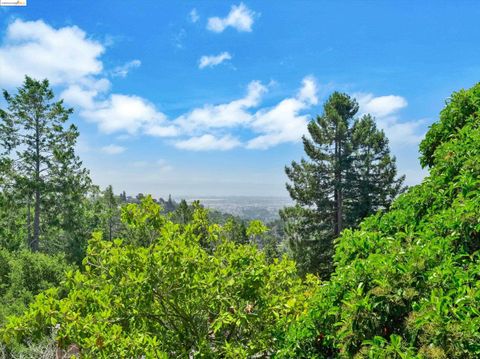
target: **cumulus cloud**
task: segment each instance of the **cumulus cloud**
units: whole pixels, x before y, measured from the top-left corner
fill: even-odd
[[[246,110],[259,106],[262,95],[267,91],[267,87],[262,84],[258,81],[252,81],[248,86],[247,94],[242,98],[223,104],[213,105],[207,104],[202,107],[193,109],[192,111],[178,117],[174,122],[186,132],[190,133],[201,130],[208,130],[214,128],[231,128],[248,125],[252,118],[252,114]]]
[[[107,134],[118,133],[122,135],[143,135],[175,138],[171,143],[178,148],[188,150],[227,150],[238,147],[267,148],[281,143],[298,141],[304,132],[308,118],[304,112],[318,103],[316,81],[310,77],[305,78],[299,91],[291,97],[280,99],[277,104],[267,108],[260,108],[263,96],[269,89],[270,85],[265,85],[258,81],[251,81],[244,96],[225,103],[203,105],[170,119],[153,104],[144,98],[131,94],[119,94],[111,91],[111,84],[106,75],[124,77],[132,69],[141,65],[140,60],[133,60],[110,71],[104,71],[100,58],[105,50],[102,44],[89,38],[84,31],[74,26],[55,29],[42,21],[28,21],[16,20],[8,26],[4,40],[0,48],[0,63],[2,71],[0,85],[19,85],[23,80],[24,73],[28,73],[38,78],[48,77],[61,91],[60,96],[67,104],[75,107],[80,118],[97,125],[100,131]],[[220,19],[222,28],[230,26],[247,31],[253,22],[244,17],[254,15],[244,4],[232,7],[230,14],[225,19]],[[217,56],[210,56],[200,61],[200,67],[213,66],[231,58],[230,53],[224,52]],[[115,154],[125,150],[122,146],[108,145],[101,149],[104,153]],[[240,130],[245,138],[241,139],[234,134]]]
[[[137,59],[128,62],[121,66],[114,68],[112,72],[112,76],[116,77],[120,77],[124,78],[128,75],[129,71],[135,68],[137,68],[141,66],[141,61]]]
[[[303,102],[309,104],[316,105],[318,102],[317,94],[318,90],[316,82],[314,78],[310,76],[307,77],[302,80],[302,87],[298,95],[298,99]]]
[[[405,98],[396,95],[376,96],[370,93],[358,93],[353,95],[357,100],[359,104],[361,114],[369,113],[376,118],[376,122],[379,128],[383,130],[389,139],[392,146],[411,145],[416,145],[422,140],[424,133],[420,130],[426,121],[422,119],[402,122],[398,116],[398,112],[407,106],[408,102]]]
[[[114,155],[122,153],[127,149],[124,147],[113,144],[111,144],[101,148],[101,150],[102,152],[110,155]]]
[[[158,125],[167,119],[164,114],[156,110],[155,106],[144,99],[140,97],[132,95],[112,94],[107,100],[96,102],[93,108],[86,108],[80,112],[80,115],[89,121],[97,123],[101,131],[105,133],[111,133],[121,131],[125,131],[130,134],[134,134],[141,130],[147,130],[154,126],[160,126]]]
[[[208,19],[207,28],[208,30],[219,33],[224,31],[227,27],[231,27],[235,28],[238,32],[251,32],[254,19],[255,13],[247,7],[242,3],[238,5],[233,5],[229,13],[226,17],[222,18],[218,17],[212,17]]]
[[[186,140],[178,141],[175,143],[175,147],[181,149],[197,151],[216,150],[228,150],[232,149],[241,145],[241,143],[238,139],[228,135],[221,137],[216,137],[210,134],[206,134],[204,135],[190,138]]]
[[[266,149],[284,142],[298,142],[306,132],[306,128],[309,120],[309,115],[300,113],[318,103],[316,81],[311,77],[307,77],[302,81],[302,86],[296,97],[286,98],[270,109],[260,109],[254,116],[251,126],[254,131],[260,133],[260,135],[248,141],[247,148],[254,149]]]
[[[369,113],[376,117],[385,117],[396,113],[400,110],[408,105],[407,101],[403,97],[394,95],[380,96],[376,97],[372,94],[368,93],[359,93],[354,95],[358,102],[362,111]]]
[[[133,95],[115,94],[104,94],[105,90],[101,88],[89,87],[83,87],[80,85],[72,85],[67,88],[61,93],[61,97],[69,104],[77,107],[79,112],[79,116],[88,121],[97,124],[100,131],[107,134],[118,132],[125,132],[131,135],[136,134],[145,134],[157,137],[169,137],[178,135],[178,129],[172,124],[168,123],[166,115],[159,111],[152,103],[141,97]]]
[[[79,85],[71,85],[61,93],[60,97],[64,99],[64,101],[70,105],[74,106],[78,106],[82,108],[91,109],[96,105],[94,100],[95,96],[99,93],[98,90],[92,89],[86,89]]]
[[[103,65],[100,57],[105,51],[104,46],[95,40],[89,39],[84,31],[75,26],[56,29],[42,21],[29,21],[15,20],[8,27],[0,49],[0,86],[19,86],[26,74],[39,79],[48,78],[53,85],[61,86],[65,89],[60,94],[66,103],[77,108],[81,117],[91,122],[97,123],[100,130],[106,133],[122,131],[132,134],[142,131],[157,136],[168,136],[174,133],[172,126],[162,127],[166,117],[155,106],[139,96],[109,93],[111,84],[103,75]],[[114,69],[111,73],[114,76],[125,77],[131,69],[140,66],[140,60],[134,60]]]
[[[247,94],[242,98],[224,104],[212,105],[205,105],[177,118],[174,122],[185,133],[194,133],[195,135],[189,139],[176,142],[175,147],[189,150],[214,149],[228,150],[235,147],[242,146],[251,149],[266,149],[281,143],[299,141],[304,133],[309,119],[309,115],[302,113],[313,105],[318,103],[316,80],[312,77],[306,77],[303,81],[301,87],[296,96],[284,99],[273,107],[256,109],[260,105],[263,94],[268,91],[268,87],[257,81],[252,81],[248,87]],[[250,139],[244,144],[237,138],[230,136],[214,136],[211,131],[224,131],[228,129],[232,131],[241,128],[246,129],[256,134],[254,138]]]
[[[202,69],[206,67],[213,67],[218,65],[227,60],[230,60],[232,57],[229,52],[223,52],[218,55],[214,56],[215,55],[209,56],[202,56],[199,61],[199,68]]]
[[[105,50],[103,45],[96,41],[88,38],[84,31],[75,26],[56,29],[41,21],[25,21],[17,19],[8,26],[0,51],[0,67],[1,71],[0,82],[1,86],[16,86],[20,85],[26,74],[39,79],[48,78],[53,85],[83,81],[90,76],[100,74],[103,69],[102,63],[98,58]]]

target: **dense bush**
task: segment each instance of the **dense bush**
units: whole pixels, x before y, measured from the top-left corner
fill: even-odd
[[[53,287],[58,286],[65,277],[65,273],[70,267],[66,263],[65,259],[61,255],[51,256],[40,253],[33,253],[26,250],[14,252],[11,252],[5,249],[0,249],[0,326],[5,320],[6,316],[16,314],[20,314],[25,310],[27,305],[33,300],[35,295],[46,289]]]
[[[274,350],[288,323],[303,310],[309,290],[297,276],[294,263],[286,259],[268,262],[264,254],[256,246],[237,244],[223,238],[220,226],[210,224],[205,210],[197,208],[193,214],[193,220],[185,225],[175,224],[160,214],[159,207],[148,197],[139,205],[125,206],[122,218],[127,227],[127,239],[103,240],[101,234],[95,234],[89,244],[84,264],[84,271],[69,271],[64,288],[68,293],[63,299],[58,289],[52,289],[41,294],[22,317],[12,319],[1,332],[4,341],[9,345],[40,339],[56,327],[59,344],[65,347],[73,343],[81,347],[82,357],[178,357],[184,358],[193,355],[204,357],[248,357],[254,355],[267,355]],[[265,229],[256,223],[247,230],[251,236],[258,234]],[[316,280],[312,279],[311,286],[315,287]]]
[[[422,164],[430,166],[430,174],[422,183],[398,198],[390,212],[371,217],[364,221],[359,230],[345,231],[337,242],[335,258],[336,270],[330,281],[320,288],[313,298],[308,312],[289,331],[280,357],[306,357],[431,358],[480,358],[480,113],[480,84],[469,90],[454,93],[441,115],[440,121],[431,128],[421,146]]]

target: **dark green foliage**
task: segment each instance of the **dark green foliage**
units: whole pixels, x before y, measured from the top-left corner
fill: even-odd
[[[4,158],[0,160],[0,248],[5,248],[11,250],[17,250],[21,248],[25,248],[27,244],[25,240],[28,230],[25,221],[27,214],[26,208],[22,205],[22,201],[14,189],[12,178],[12,161],[8,159]]]
[[[33,253],[26,250],[11,252],[4,249],[0,249],[0,327],[8,315],[21,314],[38,293],[46,289],[57,286],[64,280],[66,271],[70,268],[67,264],[65,260],[61,255],[51,256],[40,253]]]
[[[366,115],[354,121],[351,132],[352,150],[350,161],[351,165],[346,188],[345,205],[346,210],[345,221],[349,227],[356,227],[362,219],[380,210],[388,209],[393,200],[404,190],[403,183],[405,176],[397,177],[395,158],[390,155],[388,140],[383,131],[379,131],[376,127],[374,118],[369,115]]]
[[[193,217],[194,207],[190,205],[183,199],[182,199],[174,211],[172,212],[170,217],[173,222],[178,223],[184,225],[191,221],[192,221]]]
[[[101,212],[103,215],[101,226],[99,229],[101,229],[106,239],[110,240],[110,241],[117,237],[120,232],[121,228],[120,217],[120,207],[119,200],[115,197],[112,186],[110,184],[105,190],[102,194],[100,203],[103,207]]]
[[[249,239],[247,233],[247,226],[244,220],[237,218],[233,216],[229,216],[224,225],[223,226],[223,230],[227,238],[235,243],[244,244],[248,243]]]
[[[84,210],[79,205],[83,200],[91,185],[88,173],[82,166],[81,162],[74,152],[74,148],[79,132],[73,124],[66,126],[72,110],[64,107],[62,101],[54,101],[54,95],[47,80],[38,81],[26,76],[23,86],[19,88],[16,95],[11,95],[7,91],[3,92],[7,107],[0,110],[0,136],[1,162],[9,164],[7,180],[8,186],[2,188],[3,194],[16,201],[17,205],[24,208],[26,235],[25,241],[32,250],[36,251],[40,249],[51,252],[64,251],[71,246],[72,242],[82,235],[82,221],[77,220]]]
[[[355,119],[358,108],[357,102],[345,94],[334,92],[324,105],[324,113],[308,124],[309,137],[304,136],[303,140],[305,152],[309,159],[291,163],[291,167],[286,167],[286,173],[290,181],[287,185],[291,198],[296,202],[296,206],[284,209],[280,214],[285,222],[285,232],[295,259],[302,272],[318,273],[322,278],[327,278],[332,270],[333,240],[338,237],[343,229],[355,227],[363,218],[389,206],[391,202],[402,190],[403,177],[397,178],[395,158],[390,155],[387,139],[383,131],[378,130],[372,117],[368,115]]]
[[[338,240],[335,255],[336,269],[330,280],[320,287],[310,305],[310,309],[289,332],[287,342],[282,353],[283,357],[316,358],[338,357],[349,358],[480,358],[480,125],[480,83],[473,88],[454,94],[441,115],[441,122],[432,126],[422,143],[423,163],[430,166],[430,174],[421,184],[410,189],[396,200],[389,212],[370,217],[363,222],[358,230],[346,230]]]
[[[168,213],[172,212],[176,209],[177,205],[170,195],[169,196],[167,201],[160,201],[164,203],[161,203],[165,212]]]

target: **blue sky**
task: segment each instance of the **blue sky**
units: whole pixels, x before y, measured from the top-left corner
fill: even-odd
[[[480,25],[480,3],[473,1],[243,1],[181,1],[69,1],[29,0],[26,7],[0,7],[0,87],[12,90],[21,83],[24,74],[49,78],[57,94],[76,110],[72,119],[82,132],[77,150],[96,183],[103,187],[111,183],[117,192],[124,190],[131,194],[142,192],[160,196],[251,195],[286,196],[283,166],[302,157],[301,135],[309,118],[321,112],[322,101],[334,90],[346,92],[358,98],[362,111],[376,115],[377,123],[388,135],[401,173],[406,173],[408,185],[418,183],[424,175],[418,164],[418,143],[452,91],[471,86],[480,80]]]

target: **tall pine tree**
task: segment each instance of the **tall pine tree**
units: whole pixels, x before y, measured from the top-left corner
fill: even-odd
[[[74,125],[66,125],[72,110],[64,107],[63,101],[55,101],[48,80],[38,81],[26,76],[23,85],[14,96],[4,90],[3,94],[7,105],[5,110],[0,110],[0,138],[5,158],[11,161],[15,187],[20,196],[25,199],[27,211],[27,243],[34,252],[40,249],[40,240],[43,225],[47,223],[50,231],[53,227],[63,238],[65,232],[72,233],[77,231],[80,218],[76,217],[79,212],[83,200],[91,185],[88,173],[75,153],[74,148],[79,133]]]
[[[397,178],[395,158],[390,155],[387,138],[384,133],[376,128],[373,118],[368,115],[359,118],[355,118],[359,108],[356,101],[345,94],[334,92],[324,105],[323,114],[310,122],[308,126],[309,137],[303,136],[304,151],[310,160],[302,159],[286,167],[286,174],[291,182],[286,185],[291,197],[297,204],[293,207],[288,207],[281,211],[282,218],[285,222],[285,234],[290,244],[291,250],[302,272],[317,273],[327,279],[332,270],[333,240],[338,237],[343,229],[356,226],[362,218],[388,206],[402,189],[403,177]]]

